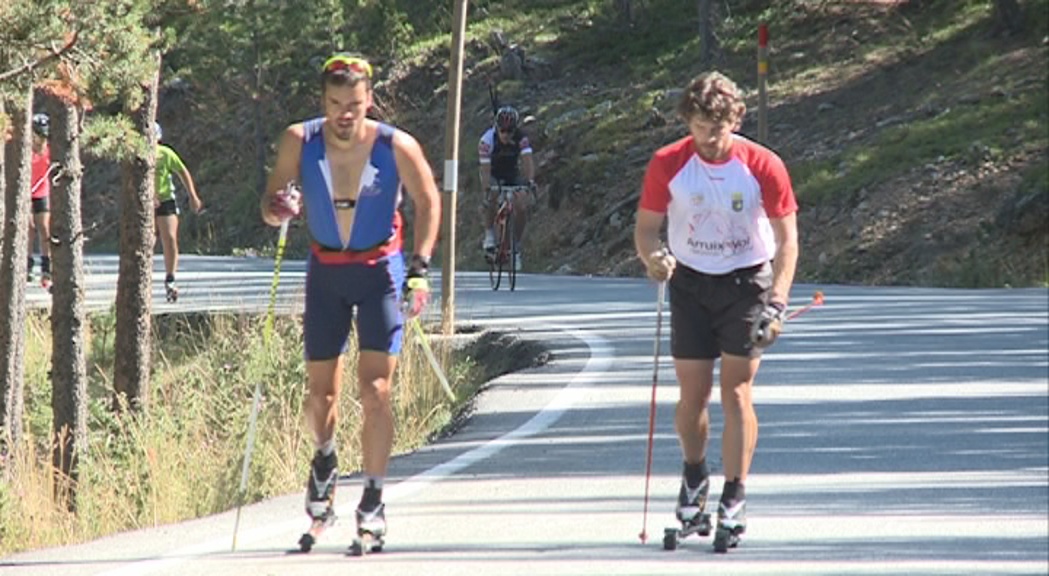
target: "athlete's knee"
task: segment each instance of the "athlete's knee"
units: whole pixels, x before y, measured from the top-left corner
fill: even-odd
[[[368,412],[375,410],[386,410],[390,405],[391,400],[390,379],[385,377],[374,377],[372,378],[362,378],[359,385],[360,391],[360,400],[365,411]]]
[[[695,419],[702,415],[704,411],[709,410],[709,398],[699,397],[690,398],[686,397],[682,397],[678,401],[675,408],[675,417],[681,419]]]
[[[728,417],[736,416],[741,417],[749,417],[753,412],[751,389],[750,384],[742,383],[734,386],[723,386],[721,393],[722,405],[725,416]]]

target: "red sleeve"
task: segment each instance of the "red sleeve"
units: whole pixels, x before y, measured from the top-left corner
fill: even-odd
[[[760,185],[765,212],[770,219],[779,219],[797,211],[798,207],[788,172],[781,158],[768,150],[763,160],[759,165],[761,169],[755,170],[755,175]]]
[[[670,201],[668,159],[659,150],[649,162],[645,174],[639,204],[639,208],[654,212],[665,214]]]

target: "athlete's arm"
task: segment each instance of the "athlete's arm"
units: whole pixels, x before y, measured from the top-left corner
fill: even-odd
[[[535,177],[535,170],[533,156],[531,153],[523,153],[521,156],[521,161],[524,177],[528,182],[534,181]]]
[[[773,261],[773,283],[770,295],[770,302],[788,303],[789,294],[794,278],[799,251],[796,212],[792,212],[780,218],[770,219],[770,223],[773,230],[777,248]]]
[[[662,213],[638,207],[634,233],[635,246],[639,257],[647,266],[649,259],[663,246],[660,237],[661,231],[666,215]]]
[[[188,169],[184,164],[180,162],[179,169],[175,172],[182,183],[183,187],[189,192],[191,208],[194,212],[199,213],[203,207],[202,203],[197,193],[193,179]]]
[[[479,174],[481,190],[480,191],[483,198],[487,198],[491,182],[491,171],[492,167],[490,155],[491,149],[485,138],[487,133],[482,135],[478,145],[479,167]]]
[[[294,124],[285,129],[278,144],[277,155],[274,166],[268,177],[265,191],[260,201],[260,208],[263,221],[270,226],[277,227],[281,225],[281,220],[271,209],[271,203],[277,192],[284,189],[289,182],[298,180],[300,169],[300,160],[302,147],[303,131],[301,124]]]
[[[413,137],[402,131],[397,131],[393,139],[397,169],[405,189],[415,205],[414,244],[413,254],[428,258],[432,256],[441,220],[441,200],[431,168],[420,145]]]
[[[481,164],[479,168],[479,172],[481,185],[481,191],[482,195],[487,195],[491,184],[491,163]]]

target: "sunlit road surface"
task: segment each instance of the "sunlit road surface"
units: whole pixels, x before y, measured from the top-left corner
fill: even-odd
[[[344,477],[338,500],[339,521],[309,555],[290,554],[307,523],[299,492],[244,508],[237,552],[230,552],[233,512],[185,523],[131,532],[80,545],[0,558],[0,574],[168,575],[465,574],[770,574],[1048,574],[1049,564],[1049,293],[1046,289],[973,291],[940,289],[796,286],[792,304],[805,304],[817,288],[824,291],[827,304],[798,318],[765,357],[755,394],[761,426],[758,451],[747,487],[749,527],[741,546],[724,555],[712,553],[711,538],[689,538],[674,553],[662,550],[663,528],[671,526],[681,464],[671,418],[677,390],[664,326],[647,544],[640,541],[655,325],[655,286],[643,280],[523,275],[515,293],[490,291],[486,274],[462,273],[456,278],[459,322],[497,327],[546,342],[554,354],[550,365],[501,377],[479,399],[475,416],[459,433],[423,450],[394,458],[386,490],[390,534],[385,552],[364,558],[348,557],[353,510],[360,493],[359,478]],[[183,258],[179,304],[157,304],[156,311],[265,308],[273,266],[267,259]],[[93,309],[111,305],[117,264],[111,257],[90,262],[88,298]],[[300,311],[304,263],[285,262],[279,294],[281,312]],[[709,461],[719,468],[721,416],[715,392]],[[32,287],[29,300],[39,306],[47,295]],[[717,499],[722,479],[715,473],[712,499]]]

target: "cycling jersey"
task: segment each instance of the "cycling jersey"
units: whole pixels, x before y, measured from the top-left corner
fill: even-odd
[[[491,165],[492,179],[505,183],[516,183],[520,181],[520,177],[518,160],[521,155],[532,154],[532,148],[527,135],[520,128],[516,128],[509,144],[501,142],[496,133],[495,128],[489,128],[480,138],[478,149],[479,160],[481,165]]]

